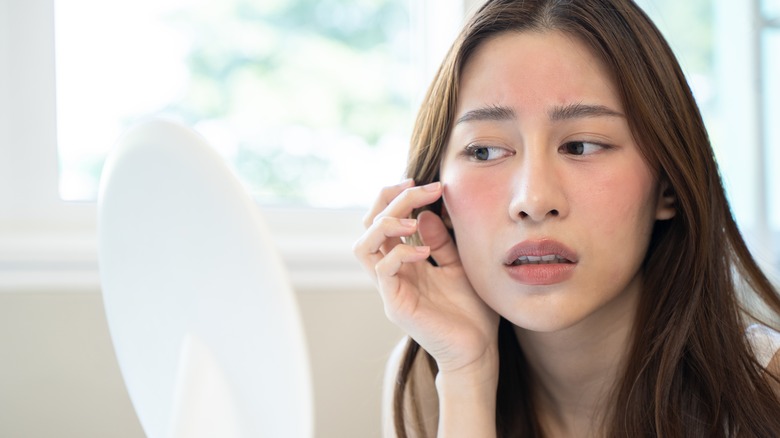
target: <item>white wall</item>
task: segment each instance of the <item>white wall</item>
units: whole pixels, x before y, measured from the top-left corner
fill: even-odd
[[[0,437],[47,438],[139,438],[144,436],[126,393],[114,355],[103,311],[101,295],[96,289],[79,292],[0,292]],[[380,435],[380,396],[384,363],[389,352],[401,336],[400,332],[385,319],[379,296],[373,290],[353,290],[331,291],[310,289],[297,292],[309,346],[315,394],[315,437],[371,437]]]

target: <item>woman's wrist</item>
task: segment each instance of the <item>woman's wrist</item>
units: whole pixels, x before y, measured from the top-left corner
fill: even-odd
[[[456,370],[446,370],[438,372],[435,383],[439,399],[439,436],[456,437],[491,437],[495,436],[495,421],[496,395],[498,380],[498,354],[492,354],[487,357]]]
[[[497,353],[491,353],[482,358],[462,367],[453,370],[449,370],[440,367],[436,377],[436,387],[439,392],[445,391],[454,395],[463,392],[463,395],[481,393],[491,393],[494,397],[497,386],[499,365]]]

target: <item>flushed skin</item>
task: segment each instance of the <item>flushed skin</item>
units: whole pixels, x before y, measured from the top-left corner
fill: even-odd
[[[536,331],[555,331],[570,327],[606,305],[620,302],[623,307],[637,300],[641,279],[639,273],[655,220],[672,218],[675,210],[661,196],[660,184],[637,147],[607,72],[586,46],[560,32],[528,32],[502,34],[480,45],[466,65],[461,78],[456,120],[480,110],[502,108],[510,115],[497,120],[493,117],[463,121],[454,125],[441,166],[445,214],[451,220],[463,266],[472,285],[483,300],[514,325]],[[575,258],[564,263],[508,265],[514,249],[535,248],[538,256],[545,254]],[[601,115],[586,110],[574,115],[572,110],[586,106],[606,109]],[[474,147],[487,149],[486,159],[475,159]],[[566,118],[553,112],[569,109]],[[634,298],[615,301],[623,293]],[[611,311],[630,311],[631,307]]]

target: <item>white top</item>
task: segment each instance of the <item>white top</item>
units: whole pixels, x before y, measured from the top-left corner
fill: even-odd
[[[746,335],[750,344],[752,347],[756,358],[761,365],[766,369],[773,357],[777,354],[780,349],[780,333],[777,332],[763,325],[757,324],[753,324],[746,329]]]

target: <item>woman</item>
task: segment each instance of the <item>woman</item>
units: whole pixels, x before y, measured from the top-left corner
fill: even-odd
[[[780,437],[779,335],[742,306],[741,294],[755,298],[775,319],[780,312],[780,298],[747,250],[732,217],[699,111],[670,48],[643,12],[629,0],[489,0],[463,29],[429,90],[416,122],[405,183],[384,189],[365,221],[367,229],[353,250],[377,283],[389,318],[411,337],[390,361],[392,401],[388,408],[390,435],[407,436],[735,436]]]

